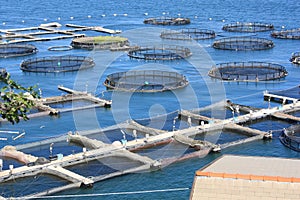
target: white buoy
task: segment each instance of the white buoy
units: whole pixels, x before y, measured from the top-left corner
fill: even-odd
[[[136,141],[137,141],[137,132],[134,128],[133,133],[133,135]]]
[[[4,22],[1,24],[6,25],[6,23]]]
[[[2,171],[3,167],[3,161],[4,160],[0,159],[0,173]]]
[[[56,19],[61,20],[61,18],[59,17]]]
[[[146,13],[144,13],[145,16],[149,16],[148,15],[147,11]]]
[[[197,15],[193,17],[196,19],[199,17]]]
[[[72,20],[75,18],[72,16],[69,18]]]
[[[89,18],[91,18],[91,15],[86,16]]]
[[[189,126],[191,127],[192,123],[191,117],[189,115],[187,121]]]
[[[103,14],[100,16],[104,17],[107,15]]]
[[[181,14],[179,13],[176,15],[181,16]]]
[[[127,16],[129,15],[126,13],[122,15]]]
[[[116,12],[114,15],[113,13],[113,16],[117,16]]]
[[[45,19],[44,17],[44,21],[47,21],[46,17]]]
[[[210,22],[212,19],[213,18],[209,18]]]
[[[165,15],[167,13],[164,12],[161,14]]]
[[[282,29],[286,28],[284,27],[286,26],[281,26]]]
[[[10,174],[12,174],[12,171],[14,167],[14,165],[9,165]]]
[[[26,22],[24,21],[26,20],[22,20],[22,23]]]
[[[225,19],[223,19],[222,22],[225,22]]]

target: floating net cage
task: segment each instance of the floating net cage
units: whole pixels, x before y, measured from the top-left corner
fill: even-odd
[[[297,52],[293,53],[290,59],[290,60],[293,64],[297,64],[300,65],[300,52]]]
[[[151,70],[134,70],[136,71],[121,72],[110,74],[105,80],[104,84],[108,89],[112,89],[122,91],[146,92],[159,92],[177,89],[182,88],[188,85],[189,83],[185,76],[180,74],[176,72],[169,71]]]
[[[2,78],[6,78],[7,76],[7,72],[5,68],[0,67],[0,77]]]
[[[67,55],[69,56],[55,56],[49,57],[35,58],[26,60],[21,63],[21,70],[31,72],[41,72],[48,73],[55,72],[55,73],[59,72],[76,71],[93,67],[95,64],[92,58],[83,56],[73,56]]]
[[[160,36],[160,37],[164,39],[181,40],[198,40],[211,39],[216,37],[216,35],[214,31],[209,30],[205,29],[189,28],[190,29],[172,30],[167,30],[162,32]]]
[[[275,38],[284,39],[300,39],[300,28],[296,29],[287,30],[279,31],[275,31],[271,33],[271,36]]]
[[[283,144],[287,147],[293,150],[300,152],[300,125],[293,125],[287,128],[288,129],[283,129],[283,130],[279,138],[282,143]]]
[[[145,25],[146,24],[159,25],[181,25],[190,24],[190,19],[188,18],[179,18],[173,17],[175,18],[169,17],[158,17],[154,18],[149,18],[144,20]]]
[[[68,51],[73,49],[73,47],[71,46],[52,46],[47,49],[50,51]]]
[[[129,46],[129,42],[127,38],[116,36],[98,36],[94,37],[82,37],[73,39],[71,43],[71,46],[74,48],[89,49],[89,50],[94,49],[99,49],[104,50],[113,48],[117,48],[127,46]]]
[[[141,47],[136,49],[130,50],[127,55],[131,58],[149,60],[171,60],[182,59],[191,56],[192,54],[189,48],[184,47],[180,46],[163,45],[161,46],[157,46]]]
[[[261,62],[231,62],[227,63],[222,63],[212,67],[208,74],[210,77],[228,81],[265,81],[279,79],[284,77],[288,74],[286,70],[283,66],[277,64]]]
[[[226,31],[233,32],[261,32],[274,30],[274,25],[270,24],[261,23],[257,22],[248,22],[240,23],[242,22],[238,22],[236,23],[235,23],[224,25],[222,29]]]
[[[255,50],[264,50],[269,49],[274,47],[274,45],[273,41],[261,38],[249,37],[230,37],[232,38],[227,38],[216,40],[214,41],[213,46],[213,47],[217,49],[230,50],[240,51]]]
[[[12,44],[1,44],[0,47],[0,57],[3,58],[11,57],[24,56],[33,54],[37,52],[38,50],[35,46],[27,44],[26,45]]]

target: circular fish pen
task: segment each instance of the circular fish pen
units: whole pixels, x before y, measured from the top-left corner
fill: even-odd
[[[282,144],[291,149],[295,151],[300,152],[300,125],[293,125],[287,128],[288,129],[283,129],[279,138]]]
[[[1,44],[0,47],[0,57],[3,58],[13,57],[24,56],[33,54],[37,53],[38,49],[33,45],[25,44],[27,45],[13,44]]]
[[[273,41],[261,38],[247,37],[229,37],[231,38],[227,38],[216,40],[214,41],[213,46],[213,47],[217,49],[228,50],[242,51],[255,50],[264,50],[269,49],[274,47],[274,45]]]
[[[68,51],[73,49],[73,47],[71,46],[52,46],[47,49],[50,51]]]
[[[300,39],[300,28],[296,29],[287,30],[279,31],[275,31],[271,33],[271,36],[275,38],[284,39]]]
[[[127,55],[131,58],[149,60],[171,60],[182,59],[191,56],[192,54],[189,48],[186,48],[181,46],[177,46],[161,45],[163,46],[159,46],[141,47],[136,49],[130,50]]]
[[[21,70],[29,72],[34,72],[53,73],[73,71],[76,71],[93,67],[95,64],[92,58],[83,56],[54,56],[50,57],[46,57],[36,58],[26,60],[21,63]]]
[[[230,81],[244,81],[248,82],[255,81],[266,81],[278,79],[285,77],[288,73],[284,67],[280,65],[271,63],[259,62],[231,62],[227,63],[222,63],[212,67],[208,74],[210,77],[223,80]]]
[[[161,33],[160,37],[164,39],[181,40],[202,40],[215,38],[216,36],[215,32],[210,30],[205,29],[189,28],[190,29],[172,30],[168,30],[161,32]]]
[[[160,92],[172,90],[182,88],[188,85],[189,83],[185,76],[180,74],[176,72],[169,71],[151,70],[133,70],[135,71],[122,72],[114,73],[107,76],[104,84],[108,90],[109,89],[121,91],[146,92]]]
[[[159,25],[183,25],[190,24],[190,19],[188,18],[178,18],[174,17],[176,18],[168,17],[158,17],[154,18],[149,18],[144,20],[145,25],[146,24]]]
[[[6,78],[8,74],[7,73],[6,69],[1,67],[0,68],[0,77],[2,78]]]
[[[71,45],[74,48],[78,48],[91,50],[94,49],[105,50],[113,48],[118,48],[126,46],[129,46],[129,42],[127,38],[116,36],[97,36],[95,37],[84,37],[76,38],[72,40]]]
[[[290,59],[290,60],[293,64],[297,64],[300,65],[300,52],[297,52],[293,53]]]
[[[240,23],[242,22],[236,22],[238,23],[227,24],[222,27],[222,30],[230,32],[259,32],[270,31],[274,30],[274,25],[270,24],[261,23],[257,22],[246,22]]]

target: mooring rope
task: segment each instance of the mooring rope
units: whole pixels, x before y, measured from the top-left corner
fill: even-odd
[[[89,194],[82,194],[64,195],[47,196],[37,197],[19,197],[13,198],[17,200],[30,199],[49,199],[62,198],[66,198],[85,197],[92,197],[103,196],[122,195],[142,194],[151,193],[157,193],[168,192],[183,191],[190,190],[190,188],[171,188],[167,189],[151,190],[130,191],[120,192],[101,193]]]

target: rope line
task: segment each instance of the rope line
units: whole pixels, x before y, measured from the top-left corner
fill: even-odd
[[[140,194],[153,193],[168,192],[183,191],[190,190],[190,188],[169,188],[169,189],[151,190],[132,191],[123,192],[119,192],[101,193],[91,194],[87,194],[61,195],[50,196],[34,197],[19,197],[15,198],[16,200],[31,199],[49,199],[62,198],[66,198],[85,197],[91,197],[104,196],[119,195],[123,195]]]

